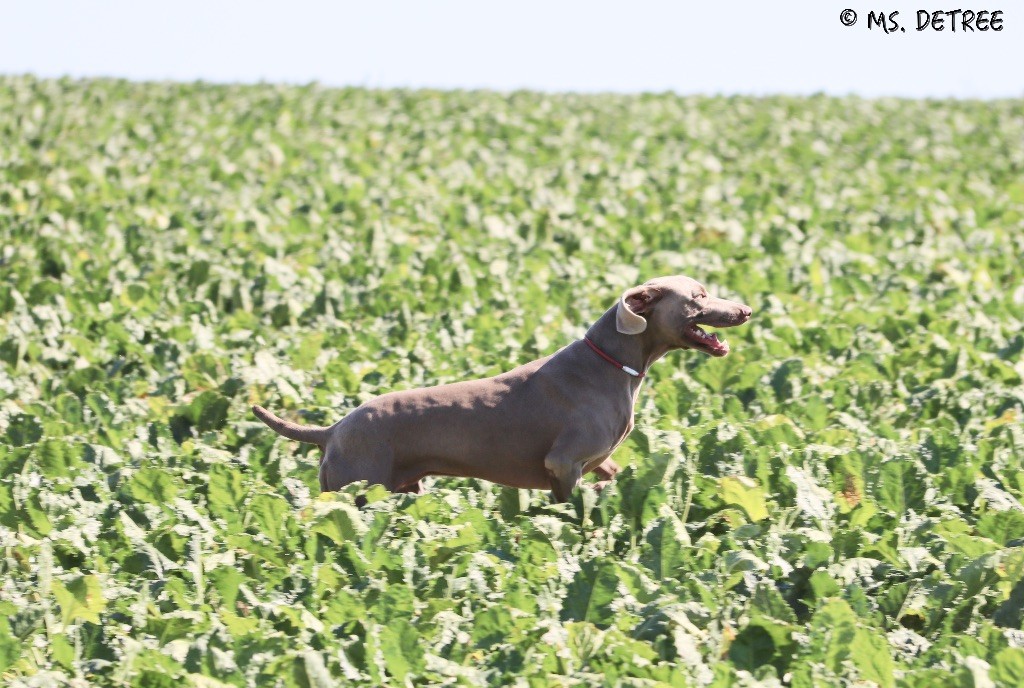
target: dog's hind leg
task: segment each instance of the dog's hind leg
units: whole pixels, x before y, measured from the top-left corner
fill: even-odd
[[[421,480],[418,480],[412,483],[405,484],[397,488],[395,492],[409,493],[417,495],[421,495],[425,493],[425,489]]]
[[[350,476],[342,464],[340,458],[326,453],[320,463],[318,472],[320,487],[322,492],[336,491],[357,479]]]
[[[353,482],[365,480],[368,485],[379,484],[385,486],[388,490],[395,491],[398,486],[394,484],[392,473],[393,458],[390,454],[383,456],[353,456],[344,453],[338,448],[329,445],[319,466],[319,479],[322,492],[336,491]]]

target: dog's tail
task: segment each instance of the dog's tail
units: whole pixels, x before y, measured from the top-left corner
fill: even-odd
[[[305,426],[286,421],[280,418],[258,405],[253,405],[252,410],[254,415],[276,432],[281,435],[290,439],[318,445],[323,449],[329,435],[329,428],[318,426]]]

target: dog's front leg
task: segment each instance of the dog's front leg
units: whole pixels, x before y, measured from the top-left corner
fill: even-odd
[[[564,502],[568,500],[571,493],[582,477],[583,471],[583,462],[577,458],[555,453],[551,453],[545,458],[544,462],[552,490],[552,494],[554,502]]]
[[[611,483],[615,476],[620,470],[619,464],[608,458],[592,470],[599,480],[592,485],[596,491],[600,492]]]

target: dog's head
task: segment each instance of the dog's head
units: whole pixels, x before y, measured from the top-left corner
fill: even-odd
[[[671,348],[698,349],[710,355],[720,357],[729,354],[729,345],[713,333],[706,333],[700,326],[722,328],[740,325],[748,321],[753,311],[750,307],[740,303],[709,296],[703,285],[686,276],[671,276],[652,279],[642,285],[627,290],[620,298],[616,312],[616,325],[619,332],[630,335],[644,334]]]

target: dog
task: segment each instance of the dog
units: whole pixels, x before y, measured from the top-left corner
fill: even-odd
[[[319,468],[320,490],[335,491],[355,481],[379,484],[394,492],[423,493],[422,479],[429,475],[473,477],[516,488],[551,489],[554,501],[566,501],[586,473],[593,471],[598,476],[597,490],[609,484],[620,467],[609,457],[632,430],[634,404],[648,367],[673,349],[693,349],[718,358],[729,354],[729,345],[700,326],[723,328],[746,324],[753,312],[748,305],[709,296],[703,285],[685,275],[655,278],[628,290],[589,329],[585,337],[548,356],[490,378],[388,393],[365,403],[330,427],[305,426],[285,421],[258,405],[251,410],[270,428],[289,439],[318,445],[322,452]]]

